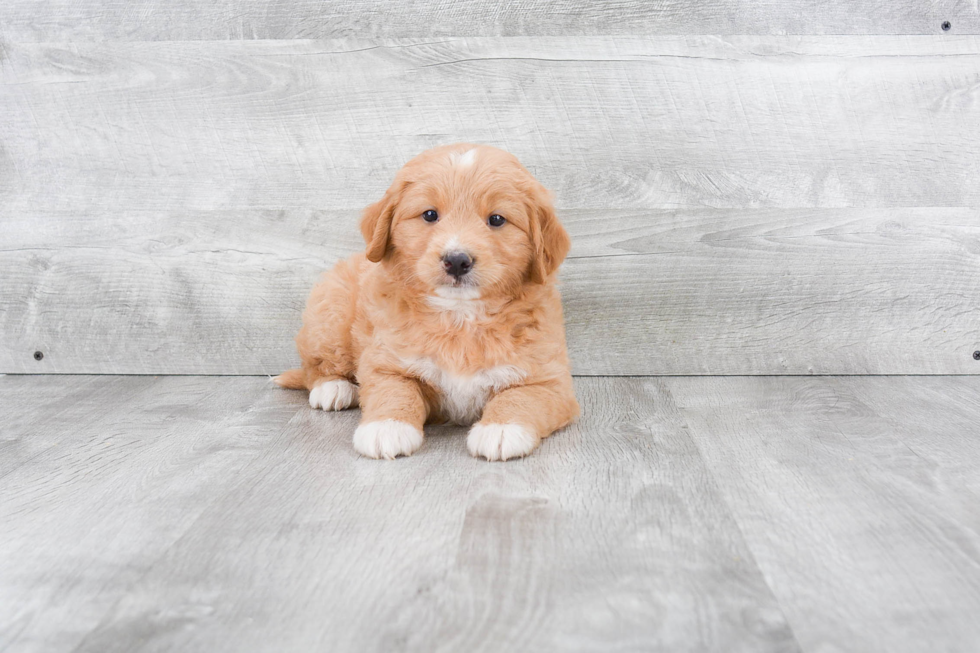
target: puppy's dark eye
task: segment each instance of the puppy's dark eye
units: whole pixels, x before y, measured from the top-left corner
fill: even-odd
[[[503,225],[506,221],[504,217],[498,214],[493,214],[488,218],[488,222],[489,226],[494,227],[499,227]]]
[[[438,221],[438,213],[434,210],[427,210],[422,214],[422,218],[427,222],[432,223]]]

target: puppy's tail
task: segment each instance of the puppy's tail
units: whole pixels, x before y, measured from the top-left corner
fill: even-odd
[[[305,374],[302,369],[291,369],[277,376],[272,379],[275,383],[284,388],[293,389],[306,389]]]

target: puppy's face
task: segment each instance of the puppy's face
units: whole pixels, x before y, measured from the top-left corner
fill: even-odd
[[[462,144],[433,149],[413,159],[401,170],[383,199],[365,210],[361,226],[367,244],[368,259],[383,262],[408,285],[437,297],[466,299],[515,294],[524,283],[546,283],[566,255],[571,241],[555,216],[547,191],[508,153],[489,147]]]

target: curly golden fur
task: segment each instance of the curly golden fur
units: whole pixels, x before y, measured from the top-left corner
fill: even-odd
[[[360,404],[363,418],[353,438],[356,450],[379,459],[411,454],[421,446],[423,424],[437,422],[475,423],[468,435],[470,453],[492,460],[528,455],[546,436],[574,421],[579,411],[572,387],[556,273],[569,250],[571,241],[555,214],[548,191],[511,155],[493,147],[458,144],[427,150],[402,167],[382,199],[364,209],[360,225],[367,250],[337,264],[311,292],[296,341],[303,368],[282,373],[275,381],[284,387],[309,389],[312,406],[334,411]],[[447,256],[456,252],[472,263],[466,272],[451,274]]]

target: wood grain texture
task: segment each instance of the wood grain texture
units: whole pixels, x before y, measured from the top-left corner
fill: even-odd
[[[626,214],[605,222],[604,232],[620,236],[604,255],[566,262],[564,304],[575,372],[587,374],[863,374],[980,373],[972,352],[980,348],[980,313],[971,298],[980,296],[980,214],[975,210],[698,211],[657,214],[635,222]]]
[[[140,386],[123,377],[112,378],[40,376],[26,383],[12,378],[3,378],[0,382],[0,394],[3,398],[2,423],[0,430],[0,478],[5,477],[21,465],[31,461],[60,442],[74,431],[79,421],[94,421],[106,415],[107,405],[123,405],[135,395]]]
[[[941,37],[623,37],[62,44],[7,44],[0,69],[0,334],[0,370],[22,372],[275,373],[296,363],[291,344],[305,296],[321,269],[360,246],[352,219],[361,207],[378,198],[400,164],[426,147],[456,139],[487,142],[512,150],[553,190],[577,241],[563,273],[571,353],[577,374],[795,373],[978,373],[980,319],[971,301],[980,291],[978,228],[980,199],[980,41],[974,36]],[[40,364],[30,358],[36,348],[47,354]]]
[[[733,210],[691,209],[666,211],[567,210],[560,213],[573,237],[573,250],[561,273],[569,345],[575,374],[836,374],[980,373],[972,352],[980,348],[980,318],[973,302],[980,293],[980,213],[974,209],[883,209]],[[0,370],[17,372],[273,374],[298,364],[292,341],[306,297],[317,277],[337,260],[362,248],[355,211],[194,211],[32,213],[5,219],[0,268],[5,273],[0,316]],[[33,359],[35,349],[45,353],[43,361]]]
[[[917,377],[901,377],[890,383],[881,378],[842,378],[836,391],[854,397],[893,426],[896,438],[933,468],[933,482],[937,487],[966,488],[980,501],[980,444],[978,418],[980,414],[980,396],[972,379],[960,377],[924,380]],[[929,420],[922,420],[922,415],[929,415]]]
[[[687,377],[649,383],[651,400],[675,406],[727,499],[753,553],[783,609],[803,650],[880,651],[973,651],[980,638],[980,528],[975,479],[980,459],[975,444],[980,403],[980,378],[705,378]]]
[[[5,215],[38,210],[88,211],[359,208],[376,199],[402,164],[429,146],[463,140],[489,143],[514,152],[556,195],[560,208],[676,208],[980,206],[980,37],[633,37],[126,43],[7,44],[0,73],[0,201]]]
[[[0,415],[4,421],[4,439],[37,452],[0,479],[0,628],[0,649],[7,651],[72,651],[114,606],[199,519],[207,508],[237,482],[239,472],[275,440],[299,405],[271,391],[267,379],[223,378],[80,377],[60,377],[58,393],[47,377],[0,377]],[[64,426],[56,430],[51,424],[5,422],[8,413],[21,408],[51,414]],[[50,398],[60,396],[60,405],[49,407]]]
[[[274,388],[263,378],[134,379],[139,395],[114,405],[100,418],[86,417],[60,445],[0,480],[0,644],[5,651],[307,651],[542,651],[565,650],[793,651],[799,648],[684,426],[659,405],[650,403],[641,383],[630,379],[579,379],[576,385],[585,414],[580,424],[547,440],[534,457],[493,465],[467,456],[462,428],[429,429],[427,442],[416,456],[386,464],[358,457],[349,443],[359,413],[327,414],[307,408],[303,394]],[[37,377],[0,378],[0,398],[44,385]]]
[[[502,3],[468,0],[449,2],[399,2],[395,0],[344,0],[326,3],[309,0],[270,3],[253,0],[217,0],[210,2],[143,0],[138,2],[83,0],[49,0],[41,5],[30,0],[6,0],[0,11],[0,37],[10,41],[58,41],[324,38],[350,36],[364,37],[515,36],[622,34],[940,34],[942,21],[951,21],[954,33],[980,32],[980,11],[973,0],[890,1],[884,0],[759,0],[749,3],[735,0],[663,1],[622,0],[600,4],[583,0],[529,0]]]

